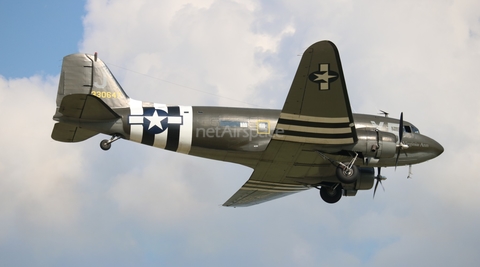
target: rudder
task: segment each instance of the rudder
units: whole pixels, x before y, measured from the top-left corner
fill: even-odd
[[[56,102],[56,112],[53,119],[60,122],[54,125],[52,136],[54,140],[65,142],[76,142],[85,140],[101,132],[107,134],[116,133],[122,129],[111,129],[121,117],[115,110],[129,107],[129,99],[104,62],[98,59],[96,55],[80,54],[73,54],[64,57],[61,72]]]
[[[69,95],[76,94],[93,95],[99,98],[112,109],[119,108],[124,108],[128,107],[128,97],[116,80],[104,62],[96,57],[96,55],[80,54],[73,54],[65,57],[64,56],[57,95],[57,113],[55,117],[58,115],[58,109],[61,105],[64,97]]]

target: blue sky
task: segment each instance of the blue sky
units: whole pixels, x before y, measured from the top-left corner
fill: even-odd
[[[47,74],[54,75],[58,74],[62,57],[67,54],[78,52],[78,46],[83,34],[82,18],[85,13],[85,1],[62,1],[58,0],[36,1],[2,1],[0,11],[0,30],[1,42],[0,47],[3,52],[2,61],[0,65],[0,74],[6,77],[26,77],[36,74]]]
[[[311,1],[199,0],[92,0],[88,1],[43,1],[0,3],[2,63],[0,67],[0,110],[4,126],[0,132],[0,257],[1,266],[272,266],[430,266],[478,266],[480,244],[478,178],[480,116],[477,72],[480,68],[480,2],[471,0],[455,1]],[[359,113],[376,114],[381,108],[395,117],[404,111],[404,118],[443,145],[446,151],[434,160],[413,166],[413,179],[406,179],[408,167],[383,169],[385,192],[359,191],[355,197],[344,197],[334,205],[325,204],[314,189],[249,208],[225,208],[220,206],[245,183],[251,173],[247,167],[177,154],[123,140],[117,141],[107,153],[99,149],[99,142],[107,136],[99,135],[80,143],[61,143],[50,139],[62,56],[76,52],[99,53],[130,97],[140,100],[171,104],[194,105],[282,107],[303,51],[315,41],[332,40],[339,49],[352,109]]]

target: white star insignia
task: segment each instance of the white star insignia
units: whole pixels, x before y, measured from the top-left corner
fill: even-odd
[[[336,77],[336,75],[329,75],[329,74],[328,70],[327,72],[322,73],[324,74],[320,74],[314,73],[314,74],[317,78],[313,81],[323,81],[328,82],[329,79],[332,78]]]
[[[156,126],[163,130],[162,124],[161,122],[168,117],[164,116],[158,116],[157,111],[155,110],[152,116],[145,116],[146,119],[150,121],[150,123],[148,129],[149,131],[152,127]]]

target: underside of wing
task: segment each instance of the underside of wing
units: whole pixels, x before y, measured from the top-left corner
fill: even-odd
[[[255,167],[253,172],[249,180],[228,200],[222,205],[226,206],[241,207],[254,205],[282,197],[309,189],[323,181],[330,179],[335,181],[335,167],[323,158],[320,154],[313,150],[307,148],[305,144],[272,140],[267,148],[264,152],[261,159]]]
[[[303,55],[279,119],[274,139],[278,140],[305,143],[327,145],[343,145],[352,144],[357,141],[357,136],[340,59],[336,46],[331,41],[322,41],[314,44],[307,49]]]
[[[255,167],[251,176],[247,182],[228,200],[223,204],[224,206],[243,207],[254,205],[289,195],[298,192],[309,189],[309,187],[294,180],[289,178],[288,174],[292,165],[293,158],[287,155],[295,155],[300,149],[300,144],[279,142],[272,141],[264,152],[262,158]]]

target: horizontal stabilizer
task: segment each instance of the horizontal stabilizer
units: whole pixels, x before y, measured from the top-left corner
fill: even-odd
[[[73,95],[68,95],[63,98],[58,111],[66,117],[82,119],[91,120],[111,120],[119,118],[117,114],[100,99],[96,96],[83,94],[71,94]]]
[[[75,126],[69,124],[61,123],[56,123],[52,132],[51,138],[55,140],[62,142],[78,142],[83,141],[98,134],[97,132],[92,131]]]

